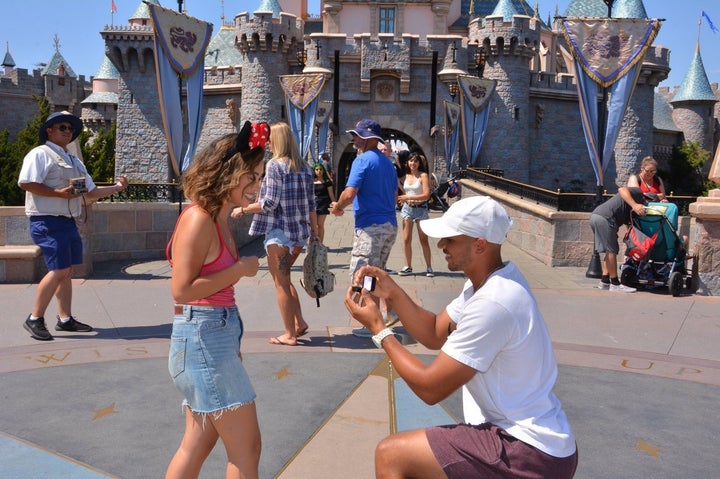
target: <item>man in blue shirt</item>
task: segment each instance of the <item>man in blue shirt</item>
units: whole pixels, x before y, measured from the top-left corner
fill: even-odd
[[[350,279],[361,266],[370,265],[385,269],[389,255],[397,235],[396,203],[397,197],[397,177],[395,168],[391,160],[378,150],[378,142],[383,142],[381,126],[371,119],[359,120],[354,129],[346,131],[351,135],[354,146],[358,150],[358,155],[353,162],[346,186],[336,202],[331,204],[331,213],[342,217],[345,207],[352,203],[354,212],[355,230],[350,266]],[[372,335],[366,328],[352,331],[356,336],[371,337]]]

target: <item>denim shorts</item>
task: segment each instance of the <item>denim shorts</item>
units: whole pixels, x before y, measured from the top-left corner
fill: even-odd
[[[268,246],[273,244],[288,248],[291,252],[296,246],[301,248],[305,246],[305,243],[296,243],[289,239],[282,229],[275,228],[265,233],[265,237],[264,244],[266,251]]]
[[[83,248],[82,241],[75,222],[73,218],[62,216],[29,216],[29,229],[30,235],[36,245],[40,247],[48,270],[66,269],[75,264],[83,264]]]
[[[420,206],[411,206],[406,203],[402,205],[401,214],[401,218],[404,220],[411,220],[415,221],[428,219],[429,217],[428,208],[426,203]]]
[[[244,405],[253,401],[256,395],[248,375],[238,355],[243,331],[243,326],[236,307],[189,306],[183,305],[183,315],[174,315],[168,365],[170,374],[176,387],[184,396],[183,406],[188,406],[195,414],[220,413],[224,410]]]

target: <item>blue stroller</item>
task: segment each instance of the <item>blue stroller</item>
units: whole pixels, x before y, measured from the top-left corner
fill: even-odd
[[[695,257],[687,255],[686,244],[678,235],[678,208],[674,203],[651,202],[646,207],[646,216],[633,215],[631,224],[625,237],[626,249],[626,261],[621,267],[621,282],[626,285],[641,288],[667,287],[672,296],[679,296],[685,288],[691,294],[696,292],[699,286],[698,264]],[[692,259],[692,266],[688,269],[687,264]]]

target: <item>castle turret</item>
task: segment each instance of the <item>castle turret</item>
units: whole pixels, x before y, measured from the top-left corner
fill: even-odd
[[[115,67],[105,55],[101,64],[92,80],[92,93],[82,101],[82,114],[81,118],[85,127],[94,132],[110,127],[111,123],[116,120],[118,103],[118,83],[119,73]]]
[[[9,41],[7,44],[7,49],[2,63],[3,69],[3,75],[7,75],[14,69],[16,65],[12,56],[9,50]]]
[[[50,104],[50,111],[69,111],[79,117],[81,114],[80,102],[85,98],[85,89],[86,83],[83,76],[76,77],[75,73],[67,61],[60,52],[60,40],[56,34],[54,38],[55,47],[55,51],[51,59],[41,71],[45,86],[45,96],[48,100]]]
[[[172,179],[173,174],[164,133],[156,80],[154,60],[154,35],[148,7],[144,2],[140,4],[125,26],[108,26],[100,32],[105,42],[106,55],[118,72],[118,99],[117,122],[124,128],[118,129],[116,139],[116,171],[120,171],[132,178],[140,178],[149,182],[166,182]],[[156,0],[150,0],[151,4],[160,5]]]
[[[279,95],[278,76],[287,74],[300,72],[297,51],[304,52],[303,29],[303,22],[294,15],[280,12],[256,10],[252,17],[246,11],[235,16],[236,44],[243,56],[242,71],[243,82],[242,87],[241,116],[242,120],[260,120],[273,122],[281,119],[285,100],[283,95]],[[291,71],[291,65],[296,65],[295,71]],[[273,3],[264,0],[263,4]]]
[[[486,64],[484,70],[484,77],[497,80],[497,87],[490,104],[490,113],[484,143],[480,153],[479,165],[501,168],[505,171],[505,176],[511,179],[524,182],[529,180],[530,149],[528,138],[530,123],[530,117],[528,109],[530,92],[530,61],[538,47],[540,35],[541,22],[536,18],[520,14],[510,0],[500,0],[492,14],[483,19],[473,19],[469,26],[469,43],[477,42],[486,54]]]
[[[696,47],[695,53],[687,72],[671,103],[673,107],[673,119],[676,125],[682,130],[687,141],[698,142],[702,148],[711,151],[713,147],[714,109],[715,103],[718,101],[708,80],[700,52],[699,42]]]

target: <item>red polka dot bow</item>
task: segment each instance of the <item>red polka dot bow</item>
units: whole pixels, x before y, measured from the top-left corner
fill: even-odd
[[[269,136],[270,129],[268,123],[264,122],[259,122],[251,124],[251,131],[249,137],[249,149],[251,150],[258,147],[264,148],[267,143]]]

